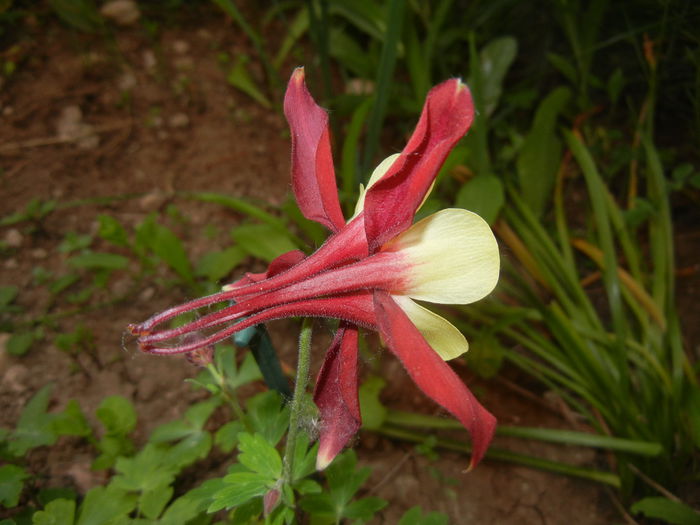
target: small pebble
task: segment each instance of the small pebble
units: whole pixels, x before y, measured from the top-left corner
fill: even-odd
[[[177,40],[173,42],[172,47],[175,52],[179,54],[184,54],[188,52],[190,48],[190,47],[189,43],[183,40]]]
[[[189,126],[189,118],[187,114],[183,113],[176,113],[170,117],[169,122],[170,127],[175,128],[183,128]]]
[[[13,228],[8,231],[5,236],[4,241],[8,246],[13,248],[17,248],[21,246],[23,241],[23,236],[19,230]]]
[[[47,258],[48,254],[48,253],[45,249],[41,248],[36,248],[31,251],[31,254],[33,258],[38,259],[43,259]]]
[[[101,7],[100,12],[103,16],[119,25],[126,26],[135,24],[140,19],[140,12],[137,4],[132,0],[113,0],[107,2]]]

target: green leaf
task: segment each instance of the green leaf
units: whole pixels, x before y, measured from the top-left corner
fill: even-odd
[[[67,274],[60,277],[51,283],[49,287],[50,294],[56,295],[62,292],[80,280],[80,276],[76,274]]]
[[[70,253],[74,251],[82,250],[88,248],[92,242],[92,237],[89,235],[79,235],[72,232],[68,232],[63,240],[58,247],[58,251],[61,253]]]
[[[214,501],[207,510],[208,514],[223,509],[229,509],[242,504],[255,497],[261,496],[267,491],[270,480],[267,476],[263,476],[252,472],[238,472],[224,476],[225,487],[219,490],[214,496]]]
[[[640,513],[651,519],[658,519],[670,524],[677,525],[700,525],[700,513],[689,506],[681,502],[675,501],[662,497],[649,497],[638,501],[633,504],[630,509],[632,513],[636,514]]]
[[[206,278],[211,281],[218,281],[228,275],[234,268],[240,264],[247,254],[243,249],[237,246],[233,246],[220,251],[208,252],[199,260],[195,271],[196,275]]]
[[[188,257],[182,242],[170,229],[162,225],[156,224],[154,227],[154,236],[150,241],[149,246],[152,252],[172,268],[179,276],[188,281],[193,281],[193,274]]]
[[[0,311],[2,311],[7,307],[14,301],[18,294],[18,288],[14,286],[0,286]]]
[[[206,458],[211,449],[212,443],[212,439],[211,434],[207,431],[199,431],[187,437],[172,447],[168,452],[166,458],[166,463],[170,464],[175,468],[180,469],[193,463],[198,460]]]
[[[424,517],[420,506],[414,506],[404,514],[398,523],[398,525],[448,525],[449,519],[447,515],[436,512],[429,512]]]
[[[201,486],[191,490],[178,498],[168,506],[157,525],[179,525],[186,523],[195,518],[206,509],[211,502],[214,494],[219,490],[224,487],[224,481],[220,478],[206,480]]]
[[[0,502],[4,507],[11,508],[17,506],[22,489],[24,484],[23,481],[31,476],[22,468],[15,465],[8,464],[0,467]]]
[[[109,434],[118,435],[125,435],[131,432],[135,428],[137,420],[136,412],[132,403],[127,399],[121,396],[116,395],[107,397],[102,401],[96,411],[97,418],[103,423]]]
[[[700,448],[700,388],[696,385],[688,385],[689,391],[685,404],[686,409],[685,412],[689,420],[690,426],[690,434],[696,447]]]
[[[557,54],[549,52],[551,53],[547,53],[547,58],[552,65],[572,84],[577,85],[577,77],[578,77],[575,66],[567,61],[567,59]]]
[[[386,384],[385,380],[378,376],[371,376],[362,384],[359,390],[359,395],[362,417],[362,427],[368,429],[379,429],[385,420],[387,415],[387,408],[383,405],[379,399],[379,395]]]
[[[92,488],[87,494],[80,508],[77,525],[110,525],[115,522],[120,518],[126,518],[136,507],[137,503],[137,499],[136,495],[131,495],[120,489],[112,485],[105,487],[100,486]]]
[[[491,175],[478,175],[463,185],[460,189],[457,195],[455,204],[459,207],[469,210],[479,215],[489,224],[493,224],[498,216],[505,200],[503,185],[500,179]]]
[[[324,516],[335,518],[336,514],[336,509],[330,495],[326,493],[321,493],[319,494],[310,494],[302,498],[299,502],[299,506],[305,511],[313,515]]]
[[[17,333],[11,335],[6,344],[6,350],[10,355],[19,356],[25,355],[29,350],[34,342],[35,338],[35,334],[34,330],[29,332]]]
[[[48,503],[44,510],[38,511],[32,516],[32,525],[70,525],[74,524],[76,506],[75,501],[67,499],[57,499]]]
[[[230,421],[219,428],[215,434],[214,442],[224,453],[228,454],[238,445],[238,434],[244,430],[244,427],[241,421]]]
[[[556,120],[568,103],[571,96],[570,90],[565,87],[559,87],[551,92],[542,102],[538,108],[530,131],[526,137],[519,153],[516,164],[521,192],[526,202],[537,216],[541,214],[551,194],[561,159],[562,143],[556,135]]]
[[[46,385],[30,400],[22,412],[16,428],[10,437],[7,449],[14,456],[19,457],[24,455],[28,450],[41,446],[51,445],[55,443],[57,437],[53,429],[54,416],[46,412],[51,394],[52,385]]]
[[[479,54],[480,81],[479,86],[480,91],[479,98],[481,105],[479,109],[486,117],[490,116],[496,108],[502,92],[502,87],[504,79],[517,54],[517,41],[512,37],[506,36],[492,40],[482,48]]]
[[[293,481],[301,480],[310,475],[315,471],[315,465],[318,447],[318,442],[309,448],[309,436],[305,433],[298,433],[297,440],[295,446],[293,467],[293,471],[292,475]]]
[[[244,358],[237,372],[234,376],[228,378],[229,384],[234,390],[242,386],[262,378],[260,370],[252,353],[247,353]]]
[[[56,414],[53,423],[53,429],[59,435],[81,436],[83,437],[92,435],[92,430],[85,416],[80,407],[79,403],[75,400],[69,400],[63,412]]]
[[[127,247],[129,244],[128,236],[126,231],[122,224],[113,217],[105,214],[98,215],[99,226],[98,235],[103,239],[119,246]]]
[[[238,226],[231,231],[231,236],[236,241],[237,245],[251,255],[264,260],[270,262],[280,255],[289,251],[297,249],[297,245],[292,241],[289,235],[269,225],[257,224]]]
[[[166,460],[167,451],[150,442],[135,456],[131,458],[123,457],[116,458],[115,469],[119,473],[112,478],[111,486],[127,491],[146,492],[170,485],[174,480],[176,472],[176,467],[169,464]]]
[[[49,4],[59,18],[65,23],[74,28],[86,33],[96,33],[103,27],[104,21],[96,6],[92,0],[50,0]]]
[[[340,514],[336,515],[337,519],[343,516],[342,511],[348,504],[362,485],[367,479],[371,473],[371,469],[367,467],[355,470],[357,460],[354,450],[348,450],[337,457],[325,471],[331,494],[336,509],[340,510]]]
[[[246,55],[239,54],[234,65],[229,72],[226,79],[231,86],[239,90],[249,96],[260,104],[265,108],[269,109],[273,106],[256,84],[248,71],[247,66],[249,59]]]
[[[287,407],[283,407],[280,395],[272,391],[268,391],[257,395],[249,399],[247,405],[248,414],[251,423],[255,431],[261,435],[273,446],[277,444],[284,434],[287,429],[289,421],[289,411]]]
[[[368,497],[352,502],[344,509],[343,516],[350,519],[354,519],[366,521],[370,520],[374,515],[378,511],[385,507],[389,502],[377,497]]]
[[[238,459],[242,464],[251,470],[274,481],[280,478],[282,470],[282,461],[276,449],[265,440],[265,438],[258,434],[252,435],[248,433],[242,433],[238,435],[239,443],[238,447],[240,451]]]
[[[152,520],[156,519],[161,513],[172,496],[174,490],[172,486],[164,486],[143,493],[139,500],[139,508],[145,517]]]
[[[125,269],[129,263],[129,259],[121,255],[109,253],[95,252],[86,252],[72,257],[68,259],[68,263],[72,266],[76,268],[93,270],[98,269],[116,270]]]

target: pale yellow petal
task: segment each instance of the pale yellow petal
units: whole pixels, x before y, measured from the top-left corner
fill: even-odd
[[[488,224],[476,214],[462,209],[444,209],[420,221],[388,243],[382,250],[400,252],[408,264],[407,281],[400,293],[415,299],[444,304],[467,304],[479,300],[492,291],[498,281],[500,262],[497,242]]]
[[[469,347],[466,338],[455,326],[442,317],[416,303],[408,297],[402,296],[393,296],[393,298],[417,328],[432,348],[445,360],[450,360],[466,352]]]
[[[373,185],[380,180],[389,169],[394,162],[400,155],[397,153],[386,158],[376,167],[371,176],[366,187],[360,186],[360,191],[354,214],[350,220],[354,219],[364,208],[365,195],[367,190]]]

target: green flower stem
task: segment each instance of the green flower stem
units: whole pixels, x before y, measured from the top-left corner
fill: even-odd
[[[236,416],[242,423],[248,432],[252,432],[252,427],[238,399],[236,392],[227,385],[224,377],[212,362],[207,365],[207,370],[209,371],[219,387],[222,396],[230,406]]]
[[[305,318],[302,323],[299,346],[299,351],[296,378],[294,389],[294,394],[290,404],[290,422],[287,436],[283,467],[283,478],[286,483],[291,485],[293,478],[293,462],[299,426],[300,415],[304,409],[304,398],[308,381],[311,351],[312,322],[312,318]]]

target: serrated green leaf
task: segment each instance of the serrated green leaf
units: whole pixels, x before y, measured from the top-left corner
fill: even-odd
[[[321,493],[323,489],[319,483],[311,479],[303,479],[295,484],[294,488],[299,494],[304,495],[317,494]]]
[[[292,475],[293,481],[300,480],[308,476],[314,472],[318,447],[318,442],[309,448],[309,436],[305,433],[300,433],[297,437],[294,454],[293,471]]]
[[[190,435],[172,447],[167,453],[166,462],[176,468],[180,469],[197,461],[206,457],[211,449],[212,443],[212,438],[210,433],[206,431],[199,431]]]
[[[374,515],[378,511],[385,507],[389,502],[377,497],[369,497],[352,502],[344,509],[343,516],[350,519],[354,519],[366,521],[370,520]]]
[[[103,424],[109,434],[118,435],[125,435],[131,432],[135,428],[137,421],[137,415],[133,405],[129,400],[121,396],[116,395],[105,398],[100,404],[96,411],[96,416]]]
[[[46,385],[31,399],[23,410],[16,428],[10,437],[7,448],[9,453],[17,457],[23,456],[28,450],[41,446],[52,445],[57,438],[52,426],[54,416],[46,412],[51,394],[52,385]]]
[[[129,259],[121,255],[111,253],[97,252],[87,252],[70,257],[67,262],[72,266],[76,268],[94,270],[98,269],[115,270],[125,269],[129,263]]]
[[[269,391],[257,395],[248,400],[247,407],[249,419],[255,431],[266,439],[268,443],[274,446],[278,443],[284,434],[288,426],[289,420],[289,411],[287,407],[283,407],[280,395],[275,392]]]
[[[342,509],[351,501],[355,494],[371,474],[371,469],[367,467],[355,470],[357,460],[356,453],[352,450],[348,450],[337,457],[325,471],[332,498],[335,503],[336,508]]]
[[[248,433],[242,433],[238,435],[239,443],[238,447],[240,451],[238,459],[241,463],[252,471],[264,476],[273,481],[280,478],[282,470],[282,461],[279,454],[276,449],[265,440],[265,438],[258,434],[252,435]]]
[[[287,252],[298,248],[296,244],[291,240],[290,235],[266,224],[250,224],[240,226],[231,230],[231,236],[236,242],[238,246],[249,254],[260,259],[270,262],[280,255]]]
[[[166,460],[167,450],[160,448],[155,444],[149,443],[135,456],[131,458],[123,457],[116,458],[115,469],[118,474],[112,478],[111,486],[119,488],[123,490],[143,492],[170,485],[174,480],[177,469]]]
[[[30,477],[28,473],[22,468],[18,466],[9,464],[0,466],[0,503],[5,507],[10,508],[15,507],[18,503],[21,492],[24,484],[24,480]]]
[[[214,440],[215,444],[225,453],[229,453],[238,445],[238,434],[244,430],[244,427],[241,421],[230,421],[217,430]]]
[[[225,486],[222,478],[218,478],[205,481],[198,487],[189,491],[175,500],[173,503],[168,506],[160,520],[158,521],[158,525],[179,525],[186,523],[195,518],[204,511],[211,502],[214,494],[219,490]]]
[[[253,355],[251,353],[247,353],[244,358],[237,372],[234,376],[229,378],[229,383],[232,388],[236,389],[244,385],[258,380],[262,378],[262,375]]]
[[[214,501],[208,508],[207,512],[211,513],[223,509],[229,509],[242,504],[255,497],[261,496],[267,491],[270,480],[267,476],[263,476],[252,472],[237,472],[224,477],[225,487],[219,490],[214,496]]]
[[[142,514],[147,518],[154,521],[161,513],[172,496],[174,490],[172,486],[162,486],[155,489],[144,492],[139,499],[139,508]]]
[[[690,506],[681,502],[675,501],[662,497],[649,497],[638,501],[633,504],[630,509],[632,513],[636,514],[640,513],[651,519],[658,519],[670,524],[677,525],[700,525],[700,514]]]
[[[137,499],[136,495],[128,494],[125,491],[111,485],[105,487],[100,486],[92,488],[87,494],[80,508],[77,525],[111,525],[119,520],[128,518],[129,513],[135,509],[137,504]]]
[[[74,524],[76,506],[75,501],[66,499],[56,499],[47,504],[44,510],[38,511],[32,516],[32,525],[70,525]]]
[[[493,225],[504,203],[505,199],[503,184],[499,178],[491,175],[478,175],[463,185],[459,191],[455,202],[456,206],[466,209],[475,213],[482,217],[488,223]]]
[[[299,506],[305,511],[313,515],[326,516],[335,518],[336,514],[336,509],[333,501],[330,495],[326,493],[322,493],[318,494],[311,494],[303,497],[299,502]]]

